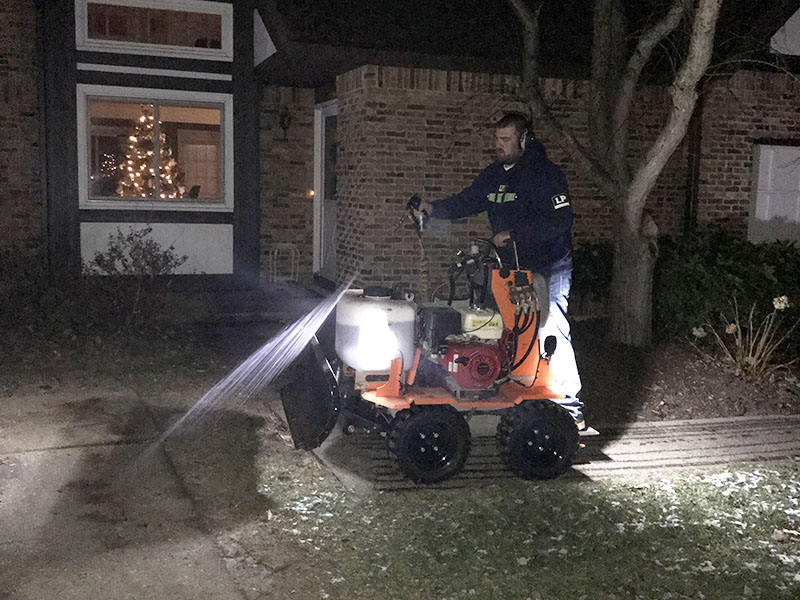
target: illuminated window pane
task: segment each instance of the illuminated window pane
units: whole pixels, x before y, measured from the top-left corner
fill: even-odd
[[[90,197],[109,197],[122,196],[144,198],[151,198],[155,191],[155,157],[153,139],[154,122],[152,118],[155,108],[153,104],[108,101],[99,99],[89,101],[90,145]]]
[[[175,150],[175,156],[180,166],[185,198],[190,199],[199,198],[205,200],[222,201],[222,146],[221,109],[216,107],[211,108],[167,105],[162,105],[160,118],[168,141]]]
[[[91,198],[130,200],[142,199],[167,202],[177,200],[188,201],[199,200],[223,202],[222,163],[221,106],[189,106],[170,103],[147,103],[96,98],[88,101],[90,130],[89,193]]]
[[[87,3],[88,39],[93,40],[106,40],[186,47],[211,48],[220,48],[222,37],[222,15],[193,12],[98,3]]]

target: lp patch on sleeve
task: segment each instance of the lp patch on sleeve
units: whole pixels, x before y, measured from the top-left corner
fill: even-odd
[[[555,209],[559,209],[570,205],[568,198],[566,194],[559,194],[552,197],[552,202]]]

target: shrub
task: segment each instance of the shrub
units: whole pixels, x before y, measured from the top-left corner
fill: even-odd
[[[43,257],[8,251],[0,252],[0,326],[7,338],[13,331],[71,338],[80,332],[118,330],[155,324],[165,305],[164,291],[172,285],[175,272],[188,258],[176,254],[173,247],[164,248],[150,237],[150,227],[124,233],[119,229],[110,235],[107,248],[82,264],[81,276],[60,278],[55,285],[48,274]]]
[[[654,284],[654,331],[659,336],[686,336],[695,328],[714,321],[718,315],[730,315],[731,306],[756,306],[752,315],[753,322],[761,322],[769,313],[773,306],[772,301],[775,296],[786,295],[791,305],[785,312],[785,318],[792,322],[800,316],[798,305],[800,298],[800,250],[793,243],[781,242],[755,244],[716,229],[661,240],[661,253],[657,263]],[[783,347],[784,352],[796,352],[800,347],[796,329]]]
[[[703,328],[693,328],[693,334],[697,340],[694,346],[710,332],[724,359],[733,365],[737,373],[751,378],[761,378],[779,369],[787,367],[796,362],[797,358],[781,362],[776,359],[777,351],[790,337],[799,324],[799,319],[788,325],[783,322],[781,313],[789,308],[790,304],[787,296],[773,298],[773,309],[758,324],[755,317],[756,304],[752,305],[746,319],[740,315],[738,303],[734,300],[732,317],[720,314],[720,327],[715,327],[708,322]]]
[[[594,300],[607,299],[610,295],[610,289],[612,276],[613,258],[613,244],[608,241],[585,243],[575,247],[573,251],[573,276],[571,290],[577,296],[588,297]]]
[[[166,278],[167,287],[171,282],[168,278],[187,260],[187,256],[177,256],[172,245],[164,250],[159,243],[149,237],[153,229],[147,227],[137,230],[130,228],[128,233],[123,233],[118,227],[116,233],[110,234],[106,251],[96,253],[91,260],[81,265],[86,284],[96,295],[95,299],[107,310],[100,311],[111,315],[121,327],[129,327],[141,324],[155,314],[161,306],[154,293],[157,289],[157,280]]]

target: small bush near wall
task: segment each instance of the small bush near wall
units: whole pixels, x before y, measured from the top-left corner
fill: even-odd
[[[0,302],[0,329],[26,329],[29,333],[57,337],[70,337],[79,333],[126,330],[156,326],[165,305],[163,291],[170,287],[175,269],[185,262],[188,257],[177,255],[172,248],[163,248],[149,237],[150,228],[126,232],[119,230],[110,236],[107,249],[84,264],[82,276],[60,281],[57,286],[52,284],[42,263],[27,266],[14,261],[13,255],[6,254],[0,255],[1,288],[3,292]]]
[[[149,237],[153,229],[147,228],[125,232],[118,228],[116,233],[110,235],[107,250],[96,253],[91,260],[83,264],[84,285],[101,308],[98,312],[105,315],[108,322],[115,322],[119,327],[126,328],[144,324],[154,319],[164,306],[157,293],[159,279],[169,285],[176,269],[186,262],[188,257],[176,255],[172,246],[165,249],[157,242]]]
[[[787,325],[800,318],[800,249],[791,243],[781,242],[754,244],[721,230],[707,230],[688,235],[663,239],[660,244],[661,252],[657,265],[654,287],[654,329],[659,336],[690,336],[708,323],[715,328],[721,322],[721,315],[731,319],[737,304],[740,311],[748,312],[755,305],[755,322],[759,322],[773,310],[775,298],[786,296],[790,305],[781,315]],[[800,336],[797,330],[782,348],[783,352],[797,354],[800,350]]]

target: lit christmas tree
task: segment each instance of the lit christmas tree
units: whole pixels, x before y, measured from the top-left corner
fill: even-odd
[[[142,114],[136,122],[135,130],[128,138],[125,156],[119,167],[123,173],[116,187],[116,193],[121,196],[146,198],[158,196],[163,199],[183,197],[184,188],[182,181],[183,175],[166,142],[166,135],[160,131],[158,144],[160,181],[156,172],[154,140],[155,130],[154,126],[155,122],[152,105],[142,105]]]

